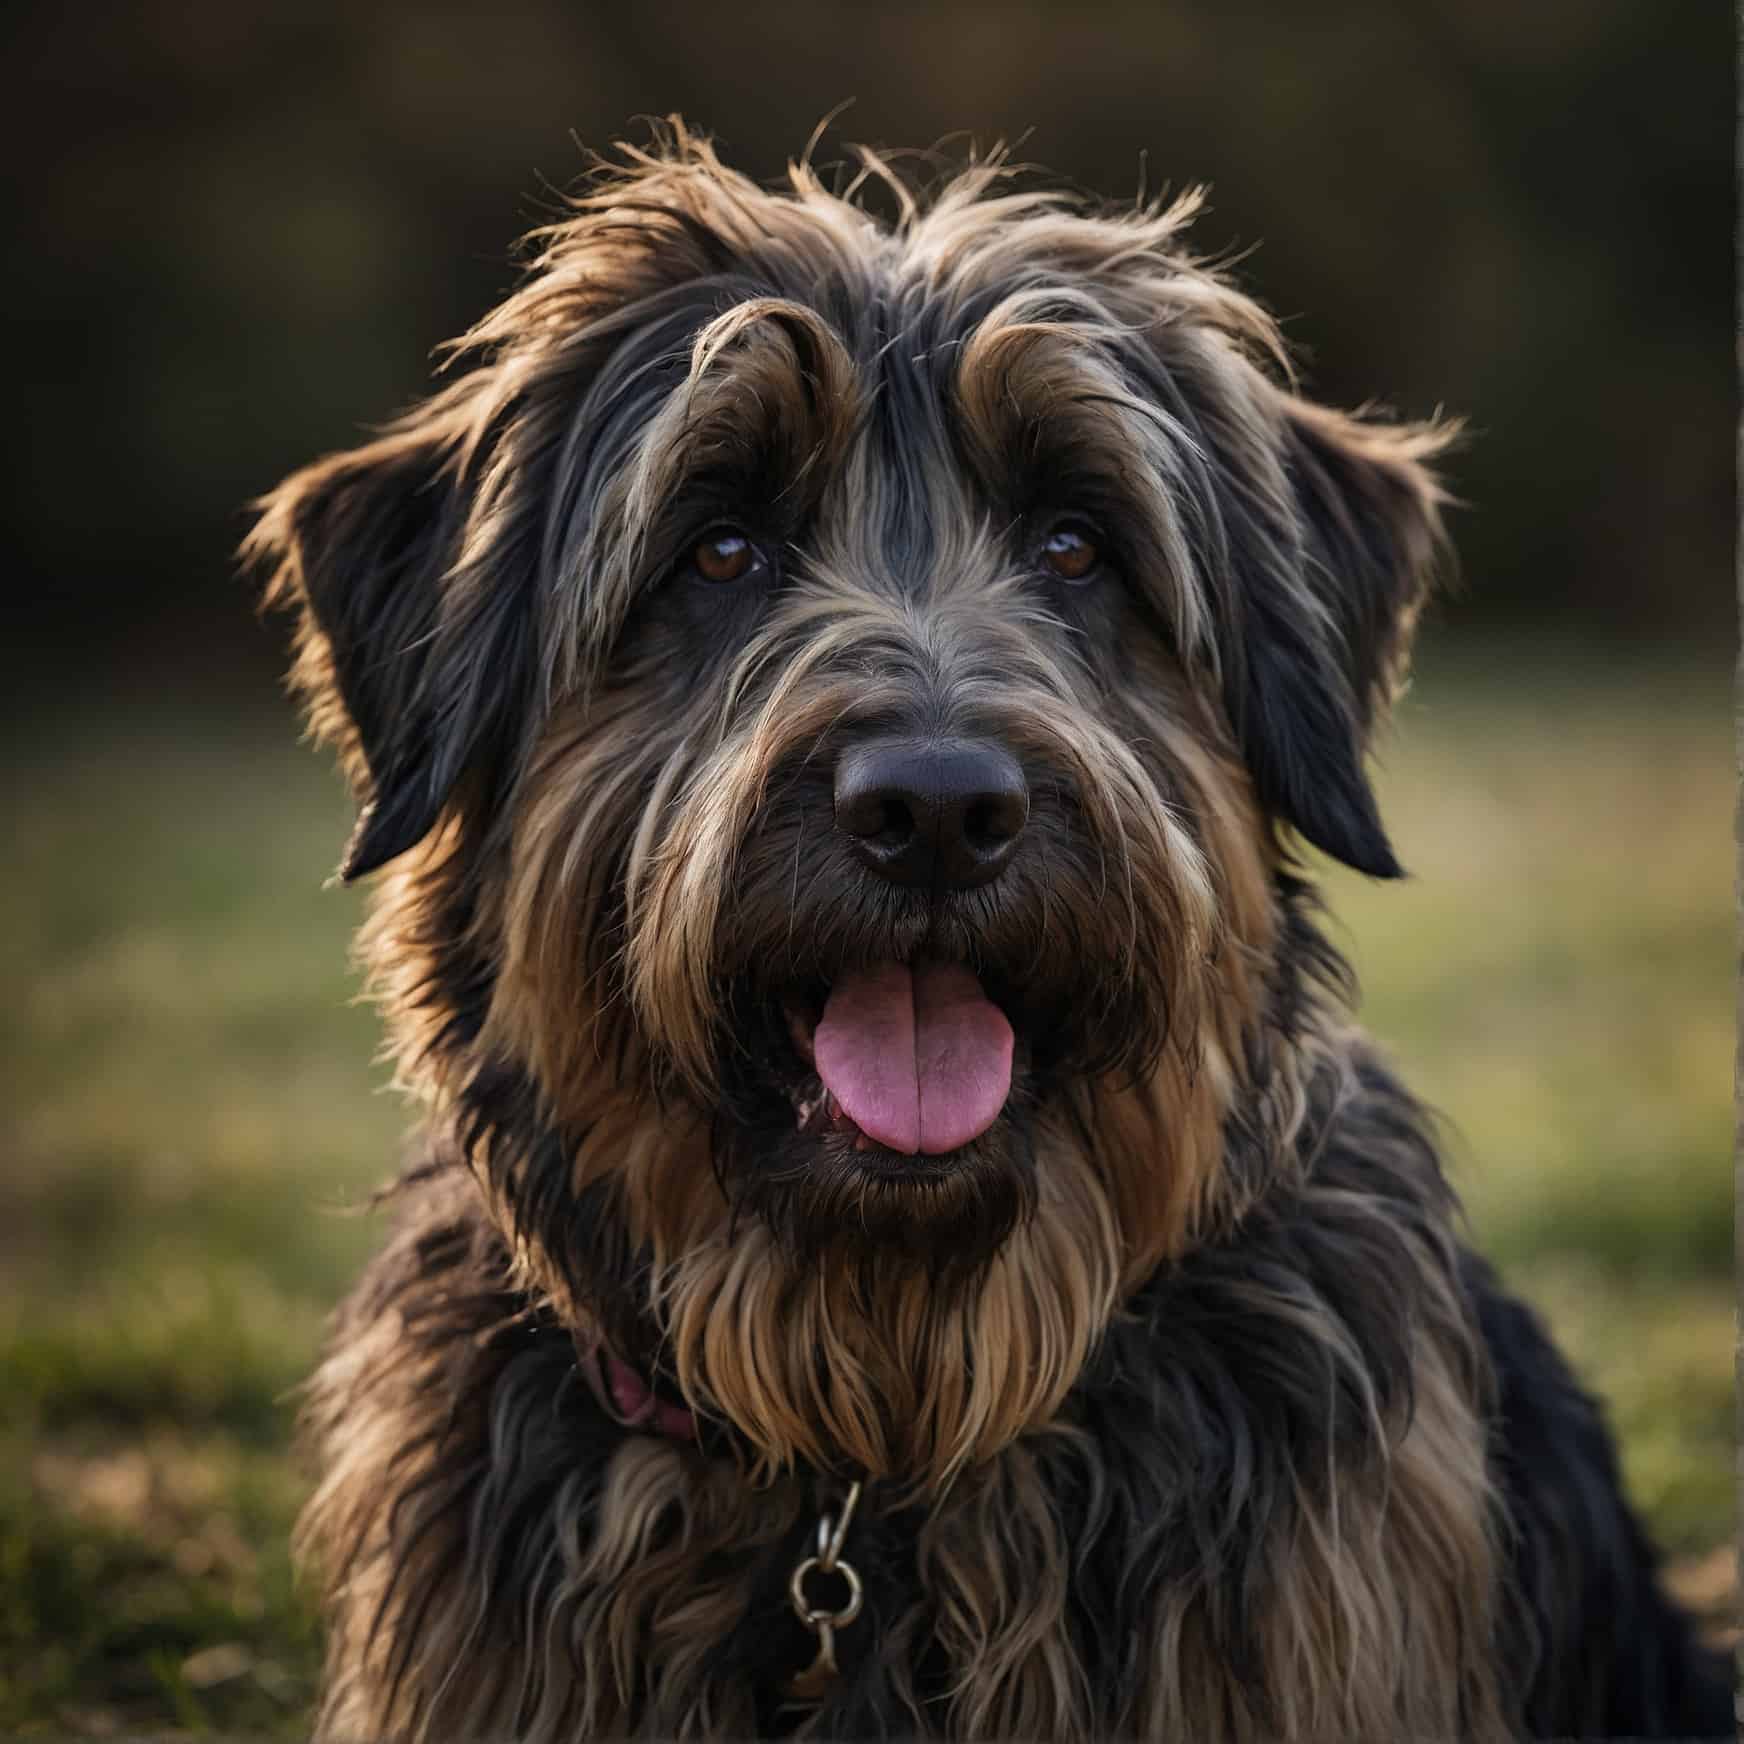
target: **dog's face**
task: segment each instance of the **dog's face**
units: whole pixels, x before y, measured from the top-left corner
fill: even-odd
[[[1276,335],[1259,309],[1180,250],[1189,206],[1097,217],[973,170],[887,228],[799,171],[791,194],[762,193],[686,138],[602,182],[549,234],[527,283],[467,341],[472,371],[383,440],[289,480],[255,535],[304,615],[301,681],[349,758],[365,805],[346,873],[393,863],[376,940],[403,1034],[446,1096],[536,1107],[541,1129],[566,1134],[564,1204],[603,1184],[665,1276],[752,1222],[791,1269],[846,1253],[933,1284],[982,1272],[1036,1216],[1073,1235],[1086,1316],[1183,1238],[1217,1191],[1230,1101],[1292,1018],[1280,828],[1378,876],[1396,871],[1361,766],[1370,724],[1392,688],[1436,532],[1430,432],[1377,428],[1311,407],[1278,383]],[[552,1215],[524,1155],[497,1182],[512,1221]]]

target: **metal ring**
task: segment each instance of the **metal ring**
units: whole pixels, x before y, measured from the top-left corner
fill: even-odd
[[[850,1563],[838,1560],[833,1570],[823,1570],[822,1560],[816,1556],[807,1558],[797,1566],[790,1580],[789,1595],[794,1611],[803,1625],[814,1630],[825,1624],[833,1628],[845,1627],[859,1615],[863,1599],[863,1589],[859,1576]],[[804,1579],[814,1569],[839,1575],[846,1583],[849,1590],[848,1603],[839,1611],[833,1612],[812,1607],[805,1596]]]

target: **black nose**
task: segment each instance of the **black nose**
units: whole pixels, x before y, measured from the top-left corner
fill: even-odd
[[[993,744],[965,739],[883,738],[855,747],[841,756],[833,779],[835,824],[851,839],[854,852],[869,868],[899,885],[959,891],[990,882],[1009,865],[1028,817],[1028,793],[1022,770],[1012,756]]]

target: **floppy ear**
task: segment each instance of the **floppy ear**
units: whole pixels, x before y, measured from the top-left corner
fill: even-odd
[[[1453,438],[1453,428],[1376,425],[1286,396],[1281,415],[1287,530],[1241,578],[1239,657],[1226,669],[1231,711],[1261,804],[1327,854],[1373,877],[1401,876],[1363,766],[1371,727],[1390,704],[1405,664],[1414,625],[1440,544],[1440,488],[1425,463]]]
[[[317,735],[338,745],[362,807],[339,869],[346,882],[370,872],[411,848],[433,828],[462,775],[505,738],[526,621],[506,598],[494,599],[462,563],[470,506],[463,478],[466,425],[430,409],[378,441],[299,470],[260,503],[261,517],[242,548],[245,563],[271,568],[266,603],[290,607],[298,616],[295,684],[307,700]]]

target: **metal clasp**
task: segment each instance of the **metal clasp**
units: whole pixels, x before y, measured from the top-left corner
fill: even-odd
[[[857,1571],[840,1556],[861,1492],[861,1481],[851,1484],[837,1519],[826,1513],[819,1517],[815,1553],[804,1558],[794,1570],[789,1583],[790,1602],[799,1621],[818,1637],[818,1651],[814,1661],[791,1680],[787,1693],[790,1701],[811,1705],[821,1702],[838,1671],[835,1653],[835,1631],[854,1622],[863,1604],[863,1587]],[[806,1578],[814,1571],[839,1576],[849,1589],[846,1603],[836,1611],[812,1605],[805,1591]]]

